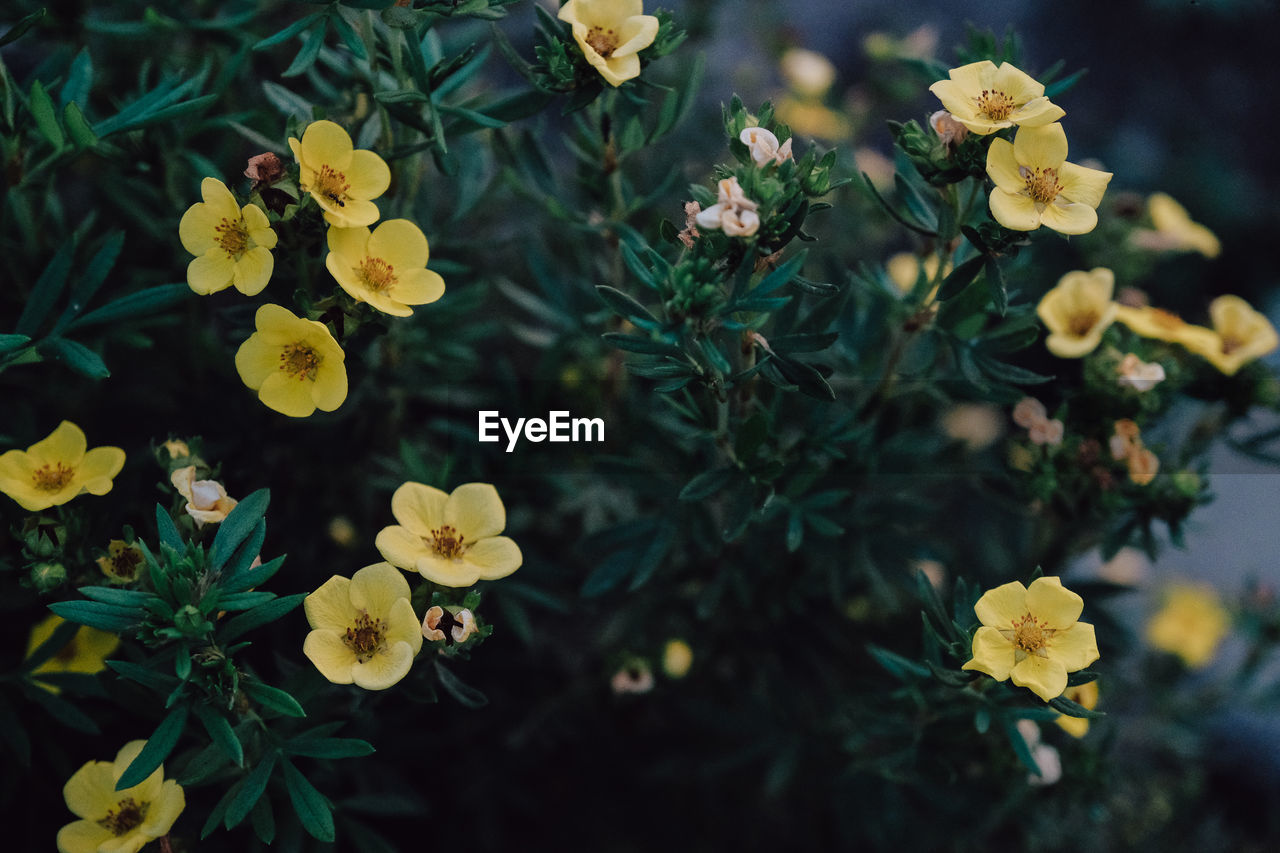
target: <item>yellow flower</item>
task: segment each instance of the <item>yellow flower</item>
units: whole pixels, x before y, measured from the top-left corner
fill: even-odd
[[[1072,271],[1064,275],[1055,286],[1042,297],[1037,307],[1037,315],[1051,332],[1045,343],[1050,352],[1061,358],[1079,358],[1091,352],[1099,345],[1103,334],[1115,320],[1118,306],[1112,300],[1114,277],[1112,271],[1099,266],[1090,271]]]
[[[310,195],[324,211],[324,218],[330,225],[338,227],[371,226],[379,217],[379,209],[371,200],[382,195],[390,186],[390,171],[386,163],[374,152],[362,149],[354,149],[350,136],[342,127],[331,121],[323,120],[308,124],[301,141],[294,138],[287,140],[300,168],[300,187]]]
[[[569,0],[559,9],[558,18],[570,24],[574,38],[587,60],[609,84],[615,87],[639,75],[641,68],[638,53],[653,43],[660,27],[656,16],[644,15],[642,0]]]
[[[1096,680],[1080,685],[1067,688],[1063,695],[1067,699],[1076,703],[1088,710],[1096,709],[1099,698],[1099,690]],[[1090,725],[1089,718],[1071,717],[1063,714],[1055,719],[1056,724],[1077,739],[1085,737]]]
[[[1016,67],[1006,62],[998,67],[988,59],[949,70],[949,79],[936,82],[929,87],[954,118],[976,134],[987,135],[1011,126],[1038,127],[1057,122],[1066,112],[1044,96],[1044,86]]]
[[[1116,319],[1140,336],[1178,344],[1191,348],[1200,347],[1210,349],[1217,343],[1216,336],[1212,330],[1185,322],[1175,313],[1151,306],[1132,306],[1120,304],[1117,308]]]
[[[839,112],[830,108],[818,100],[788,95],[784,95],[779,98],[775,108],[775,116],[789,126],[795,135],[818,138],[831,141],[843,141],[852,135],[852,127],[848,118]]]
[[[187,502],[184,509],[195,521],[198,528],[207,523],[221,523],[239,502],[229,497],[223,485],[213,480],[195,480],[196,466],[192,465],[174,470],[171,475],[171,483]]]
[[[97,565],[112,583],[123,584],[131,583],[138,579],[139,572],[144,564],[145,558],[140,546],[116,539],[109,542],[107,555],[96,560]]]
[[[669,678],[680,679],[686,676],[691,668],[693,661],[693,651],[686,641],[678,639],[670,639],[665,645],[662,660],[662,669]]]
[[[1077,621],[1083,608],[1082,597],[1063,588],[1058,577],[1041,577],[1027,587],[1018,582],[1011,582],[986,592],[976,604],[974,610],[982,624],[973,638],[972,659],[963,665],[963,669],[981,671],[1000,681],[1012,678],[1013,684],[1028,688],[1046,702],[1060,695],[1066,689],[1067,673],[1086,668],[1099,657],[1093,625]]]
[[[207,176],[201,183],[203,202],[192,205],[183,216],[179,225],[179,235],[184,248],[197,257],[188,265],[187,276],[189,287],[198,294],[208,295],[233,286],[245,295],[254,296],[264,289],[273,271],[273,257],[270,250],[276,246],[277,236],[263,210],[252,204],[240,207],[231,192],[221,181]]]
[[[484,483],[469,483],[458,486],[451,494],[421,483],[405,482],[392,496],[392,513],[400,525],[386,527],[376,536],[375,545],[386,561],[407,571],[416,571],[431,582],[452,587],[468,587],[482,580],[495,580],[506,576],[519,569],[523,559],[520,549],[510,538],[499,535],[505,527],[505,509],[494,487]]]
[[[1213,587],[1193,584],[1175,584],[1166,591],[1162,607],[1146,625],[1146,641],[1154,648],[1175,654],[1190,668],[1201,668],[1209,664],[1230,627],[1230,618]]]
[[[1215,298],[1209,308],[1213,327],[1212,334],[1182,342],[1187,349],[1205,358],[1225,375],[1233,375],[1245,364],[1273,351],[1280,342],[1276,330],[1266,316],[1255,310],[1244,300],[1237,296],[1226,295]]]
[[[1148,198],[1147,207],[1154,229],[1136,229],[1131,236],[1132,242],[1138,247],[1155,251],[1197,251],[1207,258],[1216,258],[1221,252],[1220,241],[1212,231],[1203,225],[1193,221],[1184,207],[1166,193],[1155,193]]]
[[[63,420],[51,434],[23,451],[13,449],[0,456],[0,491],[12,498],[26,510],[37,511],[64,504],[85,492],[96,495],[103,495],[111,491],[113,478],[122,470],[125,459],[125,452],[117,447],[100,447],[86,450],[86,438],[79,426]]]
[[[1031,231],[1043,224],[1061,233],[1071,235],[1088,233],[1097,226],[1096,209],[1113,174],[1065,162],[1068,150],[1066,136],[1061,124],[1054,123],[1039,127],[1021,127],[1012,144],[1002,138],[993,140],[988,152],[987,173],[996,185],[988,200],[993,217],[1004,227],[1019,231]]]
[[[185,790],[174,780],[164,780],[162,765],[141,783],[120,791],[115,790],[117,782],[145,745],[145,741],[136,740],[124,745],[113,762],[91,761],[82,766],[66,783],[62,792],[68,808],[81,819],[62,827],[57,836],[58,853],[134,853],[151,841],[167,834],[185,806]]]
[[[914,252],[900,252],[892,256],[886,263],[886,270],[890,279],[903,295],[907,295],[913,290],[922,271],[927,280],[932,281],[938,276],[939,258],[936,253],[930,253],[922,258]],[[933,287],[925,300],[926,305],[932,302],[941,284],[939,284]],[[948,261],[941,272],[944,277],[950,273],[952,264]]]
[[[835,67],[829,59],[821,53],[801,48],[790,48],[783,54],[779,66],[783,79],[790,90],[803,98],[820,99],[825,95],[834,83],[837,72]]]
[[[264,304],[257,311],[255,319],[257,331],[236,351],[235,364],[239,375],[250,389],[257,391],[261,401],[271,409],[292,417],[307,417],[317,409],[332,411],[338,408],[346,398],[348,387],[344,352],[323,324],[300,318],[278,305]]]
[[[32,670],[32,676],[44,673],[64,673],[95,674],[105,669],[105,659],[118,648],[120,640],[116,634],[82,625],[62,649]],[[51,614],[32,628],[27,647],[26,657],[30,657],[37,648],[49,639],[64,620],[55,614]],[[60,688],[39,682],[36,678],[37,683],[54,693],[60,692]]]
[[[422,632],[410,601],[410,588],[404,576],[388,563],[377,563],[358,570],[351,579],[335,575],[304,599],[304,611],[313,630],[305,638],[303,651],[325,678],[336,684],[352,684],[368,690],[380,690],[392,686],[407,674],[423,643]]]
[[[379,311],[393,316],[411,316],[412,306],[434,302],[444,294],[445,285],[440,275],[425,268],[430,254],[427,239],[416,225],[404,218],[384,222],[371,232],[367,227],[349,228],[331,228],[328,233],[329,252],[325,265],[342,288],[357,301],[366,302]]]

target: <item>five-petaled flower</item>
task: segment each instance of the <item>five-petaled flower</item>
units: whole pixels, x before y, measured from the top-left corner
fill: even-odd
[[[379,217],[379,209],[371,200],[382,195],[390,186],[390,171],[384,160],[372,151],[354,148],[349,133],[332,121],[322,120],[308,124],[301,141],[290,137],[289,145],[300,167],[300,188],[309,193],[323,210],[326,222],[335,227],[355,227],[372,225]]]
[[[207,523],[221,523],[239,502],[229,497],[222,484],[211,480],[196,480],[196,466],[190,465],[173,471],[170,478],[173,486],[187,502],[184,509],[200,528]]]
[[[1192,220],[1186,209],[1170,196],[1164,193],[1154,193],[1147,199],[1147,210],[1153,225],[1152,229],[1140,228],[1132,232],[1130,239],[1135,246],[1154,251],[1195,251],[1210,259],[1217,257],[1221,251],[1220,241],[1209,228]]]
[[[1140,336],[1182,345],[1194,351],[1198,348],[1212,348],[1216,342],[1213,331],[1204,327],[1188,323],[1172,312],[1149,305],[1136,306],[1119,304],[1117,308],[1116,319]]]
[[[404,218],[384,222],[371,232],[367,227],[349,228],[331,228],[328,232],[329,253],[325,265],[342,288],[357,301],[365,302],[381,312],[396,316],[411,316],[412,306],[434,302],[444,294],[445,284],[439,274],[425,268],[430,254],[427,239],[416,225]]]
[[[1099,266],[1088,272],[1079,270],[1066,273],[1055,286],[1042,297],[1037,307],[1037,315],[1051,332],[1045,343],[1050,352],[1061,358],[1079,358],[1091,352],[1098,346],[1105,331],[1115,320],[1118,306],[1112,300],[1114,277],[1112,271]]]
[[[1078,622],[1083,606],[1082,597],[1062,587],[1058,577],[1040,577],[1027,588],[1018,582],[1011,582],[985,592],[973,608],[982,624],[972,639],[972,658],[961,668],[984,672],[1000,682],[1011,678],[1014,685],[1028,688],[1046,702],[1062,694],[1067,685],[1067,674],[1085,668],[1099,657],[1093,624]]]
[[[1051,102],[1044,94],[1044,86],[1016,67],[1006,62],[998,67],[988,59],[949,70],[949,79],[936,82],[929,87],[956,120],[975,134],[986,135],[1011,126],[1038,127],[1055,122],[1065,115],[1065,111]]]
[[[136,544],[127,543],[123,540],[116,539],[109,542],[106,556],[97,558],[96,563],[112,584],[129,584],[139,579],[139,573],[145,561],[145,557],[140,547]]]
[[[1213,299],[1209,308],[1213,328],[1212,333],[1183,341],[1187,349],[1205,358],[1224,375],[1233,375],[1246,364],[1276,349],[1280,342],[1277,331],[1265,315],[1255,310],[1242,298],[1232,295],[1224,295]]]
[[[1207,666],[1215,656],[1219,645],[1230,629],[1231,619],[1212,586],[1184,583],[1177,583],[1166,590],[1161,608],[1146,625],[1146,640],[1154,648],[1174,654],[1180,658],[1187,667],[1195,669]]]
[[[990,211],[1000,225],[1015,231],[1031,231],[1043,224],[1063,234],[1074,235],[1088,233],[1097,226],[1096,210],[1112,177],[1111,173],[1087,168],[1065,161],[1068,150],[1065,132],[1058,122],[1039,127],[1020,127],[1012,144],[1002,138],[993,140],[988,152],[986,171],[995,184],[989,198]]]
[[[352,684],[371,691],[385,689],[400,681],[408,672],[423,643],[423,636],[411,603],[409,585],[403,574],[388,563],[378,563],[359,569],[350,579],[335,575],[304,599],[304,612],[312,628],[304,642],[303,651],[326,679],[337,684]]]
[[[125,452],[117,447],[100,447],[86,450],[86,437],[79,427],[68,421],[63,421],[51,434],[23,451],[15,449],[0,455],[0,490],[28,511],[37,511],[64,504],[86,491],[95,495],[104,495],[112,489],[112,480],[124,466]]]
[[[569,0],[559,9],[558,18],[570,24],[573,36],[589,64],[594,67],[609,84],[616,87],[640,74],[641,66],[639,52],[653,43],[659,29],[658,17],[643,14],[643,0]]]
[[[271,277],[274,261],[270,250],[276,246],[277,238],[265,212],[254,204],[239,206],[229,189],[220,181],[206,176],[201,185],[202,202],[192,205],[179,222],[179,234],[183,247],[197,257],[188,264],[187,278],[190,288],[197,294],[208,295],[233,286],[244,295],[252,296],[262,292]]]
[[[68,808],[81,819],[62,827],[57,836],[58,853],[134,853],[150,842],[167,834],[185,806],[185,790],[174,780],[164,780],[163,765],[137,785],[118,791],[115,785],[145,745],[145,741],[136,740],[124,745],[113,762],[91,761],[82,766],[66,783],[62,792]]]
[[[505,509],[494,486],[483,483],[462,484],[448,494],[439,489],[416,482],[405,482],[392,496],[392,512],[399,525],[385,527],[376,537],[375,546],[387,561],[407,571],[415,571],[434,583],[452,587],[468,587],[482,580],[500,579],[516,571],[524,559],[514,540],[500,534],[505,526]]]
[[[263,304],[255,314],[256,332],[242,344],[235,356],[235,365],[241,378],[249,388],[257,392],[261,401],[271,409],[292,417],[307,417],[317,409],[332,411],[338,408],[346,398],[348,387],[344,352],[323,324],[300,318],[279,305]]]
[[[760,219],[757,212],[758,204],[746,197],[735,176],[718,181],[718,200],[716,204],[701,211],[696,215],[695,221],[698,227],[709,230],[723,230],[728,236],[749,237],[756,233],[760,225]]]
[[[115,634],[88,626],[80,626],[65,645],[31,671],[32,680],[40,686],[55,694],[60,692],[60,688],[42,681],[37,677],[41,674],[75,673],[80,674],[95,674],[106,668],[105,659],[115,652],[121,639]],[[51,638],[56,629],[64,623],[63,619],[55,614],[51,614],[32,628],[28,643],[26,657],[30,658],[33,652]]]

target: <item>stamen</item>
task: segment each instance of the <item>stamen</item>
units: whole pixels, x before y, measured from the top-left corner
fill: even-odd
[[[1053,168],[1032,168],[1022,165],[1018,170],[1025,181],[1025,192],[1032,200],[1045,205],[1052,203],[1063,189],[1063,185],[1058,181],[1057,170]]]
[[[1038,653],[1046,644],[1053,631],[1045,626],[1048,624],[1039,622],[1029,613],[1020,618],[1012,621],[1014,635],[1013,641],[1018,650],[1028,654]]]
[[[280,358],[281,368],[286,374],[298,379],[314,380],[322,359],[313,347],[301,341],[296,343],[285,345],[282,349]]]
[[[619,45],[618,37],[612,29],[603,29],[599,27],[592,27],[588,32],[586,39],[587,44],[599,54],[604,59],[610,58],[613,52]]]
[[[380,258],[368,257],[361,263],[359,271],[362,278],[367,287],[376,292],[384,291],[396,283],[397,279],[393,266]]]
[[[340,207],[345,207],[345,202],[350,185],[346,178],[344,173],[336,171],[330,166],[326,164],[317,171],[314,185],[303,189],[316,193]]]
[[[1001,121],[1006,120],[1016,107],[1016,103],[1013,98],[1001,91],[984,89],[977,99],[977,109],[993,121]]]
[[[469,547],[469,543],[464,544],[464,536],[459,534],[453,526],[445,525],[431,531],[431,545],[438,554],[447,559],[457,559]]]
[[[1081,337],[1086,336],[1094,327],[1100,318],[1098,312],[1091,310],[1090,310],[1071,316],[1069,323],[1069,329],[1073,335]]]
[[[217,240],[222,249],[234,260],[239,260],[248,247],[249,237],[243,218],[238,218],[234,222],[225,217],[214,227],[218,235]]]
[[[109,810],[107,816],[98,821],[99,825],[108,830],[116,837],[123,836],[142,824],[149,809],[149,803],[138,803],[130,796],[118,802],[115,809]]]
[[[344,641],[355,654],[360,663],[364,663],[371,659],[384,645],[384,636],[385,626],[382,620],[371,618],[366,612],[362,611],[361,615],[356,618],[355,626],[347,628]]]
[[[33,472],[32,478],[35,488],[42,491],[55,492],[65,487],[74,478],[75,468],[64,466],[60,461],[54,467],[47,464]]]

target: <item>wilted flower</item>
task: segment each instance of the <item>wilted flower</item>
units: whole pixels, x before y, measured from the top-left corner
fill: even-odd
[[[1099,657],[1093,624],[1078,622],[1083,606],[1082,597],[1063,588],[1058,577],[1040,577],[1027,588],[1018,582],[1011,582],[985,592],[973,608],[982,625],[973,637],[972,658],[961,668],[981,671],[1000,681],[1012,678],[1013,684],[1028,688],[1046,702],[1062,694],[1066,687],[1067,673],[1084,669]]]
[[[357,301],[367,303],[381,312],[396,316],[411,316],[412,306],[434,302],[444,294],[445,285],[440,275],[425,268],[429,257],[428,241],[420,229],[409,220],[396,219],[383,222],[371,232],[367,227],[331,228],[327,236],[329,252],[326,258],[326,267],[342,288]]]
[[[213,480],[195,480],[197,468],[193,465],[174,470],[171,475],[171,483],[187,502],[184,509],[195,521],[198,528],[207,523],[218,523],[224,520],[239,502],[229,497],[223,485]]]
[[[1195,669],[1207,666],[1216,654],[1219,645],[1230,629],[1231,619],[1212,586],[1181,583],[1172,586],[1165,592],[1162,606],[1146,626],[1146,641],[1154,648],[1177,655],[1187,667]]]
[[[1038,127],[1055,122],[1066,113],[1044,96],[1044,86],[1016,67],[1006,62],[998,67],[988,59],[949,70],[949,79],[936,82],[929,88],[957,120],[974,133],[986,135],[1011,126]]]
[[[59,853],[134,853],[151,841],[166,835],[185,807],[184,789],[174,780],[164,780],[163,764],[143,781],[123,790],[116,790],[117,783],[146,744],[142,739],[125,744],[113,762],[91,761],[83,765],[66,783],[63,792],[67,807],[81,819],[61,827],[56,842]]]
[[[615,694],[641,694],[649,692],[654,687],[655,681],[649,662],[641,658],[632,658],[611,677],[611,688]]]
[[[695,220],[700,228],[711,230],[722,230],[730,236],[748,237],[754,235],[759,228],[760,220],[756,211],[759,205],[745,196],[735,176],[718,181],[718,203],[698,213]]]
[[[384,690],[402,679],[408,672],[423,643],[423,636],[410,601],[410,588],[403,574],[387,563],[379,563],[359,569],[351,579],[335,575],[303,600],[304,610],[312,629],[304,642],[303,651],[326,679],[337,684],[352,684],[370,690]]]
[[[442,641],[462,644],[478,631],[472,611],[465,608],[443,608],[437,605],[427,609],[422,625],[422,634],[425,639],[432,642]]]
[[[344,352],[323,324],[300,318],[279,305],[265,304],[256,311],[255,320],[257,331],[236,351],[235,364],[240,377],[250,389],[258,392],[259,399],[271,409],[292,417],[307,417],[317,409],[332,411],[338,408],[346,398],[348,389]]]
[[[385,527],[376,537],[375,544],[382,556],[392,564],[408,571],[416,571],[432,582],[451,587],[468,587],[480,581],[504,578],[518,569],[524,560],[519,548],[509,537],[499,535],[505,527],[505,509],[494,486],[484,483],[469,483],[458,486],[451,494],[417,482],[405,482],[392,496],[392,513],[400,525]]]
[[[55,694],[60,692],[60,688],[39,681],[38,675],[64,673],[95,674],[106,668],[105,660],[119,647],[120,638],[115,634],[88,626],[81,626],[61,649],[32,670],[31,674],[36,683]],[[32,628],[28,642],[26,657],[30,657],[32,653],[49,639],[64,620],[55,614],[51,614]]]
[[[50,435],[32,445],[25,451],[14,449],[0,455],[0,490],[28,511],[38,511],[67,503],[83,492],[104,496],[111,490],[113,478],[119,473],[125,463],[125,452],[117,447],[100,447],[86,450],[87,441],[83,431],[70,421],[62,421]]]
[[[762,127],[755,126],[744,128],[739,137],[741,142],[746,145],[753,161],[756,165],[762,167],[767,165],[781,163],[793,158],[792,151],[792,139],[790,138],[780,145],[776,135]]]
[[[1017,231],[1031,231],[1043,224],[1061,233],[1071,235],[1088,233],[1097,226],[1096,209],[1113,174],[1065,162],[1068,150],[1065,132],[1060,124],[1053,123],[1040,127],[1020,127],[1012,144],[1002,138],[993,140],[988,151],[987,172],[995,184],[988,199],[991,213],[1002,226]]]
[[[1203,225],[1193,221],[1184,207],[1166,193],[1154,193],[1147,199],[1147,210],[1155,229],[1140,228],[1133,231],[1130,240],[1138,247],[1155,251],[1196,251],[1208,258],[1216,258],[1221,252],[1220,241],[1212,231]]]
[[[1078,270],[1066,273],[1054,288],[1045,293],[1037,307],[1037,315],[1051,332],[1045,344],[1050,352],[1061,358],[1079,358],[1093,351],[1101,341],[1102,335],[1115,319],[1118,307],[1112,300],[1114,277],[1112,271],[1106,268],[1099,267],[1087,272]]]
[[[575,40],[587,60],[611,86],[616,87],[640,74],[641,66],[638,53],[652,44],[659,30],[659,21],[655,16],[643,15],[643,0],[569,0],[559,9],[558,18],[569,23]]]
[[[950,150],[954,150],[967,136],[969,131],[967,127],[946,110],[939,110],[931,114],[929,118],[930,127],[934,130],[938,137],[940,142]]]
[[[379,210],[372,200],[382,195],[390,186],[390,171],[384,160],[372,151],[354,148],[349,134],[334,122],[323,120],[308,124],[301,141],[290,137],[289,145],[300,167],[300,188],[309,193],[322,209],[327,223],[337,227],[354,227],[372,225],[379,217]]]
[[[249,157],[244,175],[254,181],[253,190],[258,191],[283,177],[285,169],[283,163],[275,153],[268,152]]]
[[[188,264],[187,278],[190,288],[197,294],[208,295],[233,286],[244,295],[253,296],[264,290],[272,274],[274,262],[270,250],[276,246],[278,239],[265,213],[254,204],[240,206],[224,183],[207,176],[201,183],[202,202],[192,205],[179,222],[179,235],[184,248],[197,257]]]
[[[96,560],[97,565],[112,583],[123,584],[130,583],[138,579],[138,574],[145,561],[144,553],[137,544],[130,544],[118,539],[108,542],[107,555]]]
[[[1245,364],[1273,351],[1280,343],[1276,330],[1265,315],[1255,310],[1242,298],[1232,295],[1223,295],[1214,299],[1209,308],[1213,327],[1211,335],[1203,335],[1181,341],[1187,349],[1205,358],[1224,375],[1233,375]]]
[[[1166,378],[1165,370],[1161,364],[1154,362],[1144,362],[1135,353],[1127,353],[1117,366],[1118,384],[1124,387],[1129,387],[1140,392],[1149,391]]]

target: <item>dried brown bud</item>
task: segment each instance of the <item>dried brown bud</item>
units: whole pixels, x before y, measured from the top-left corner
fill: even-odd
[[[284,174],[284,165],[277,155],[271,152],[267,152],[251,157],[248,162],[244,175],[254,181],[253,190],[258,191],[280,179]]]

